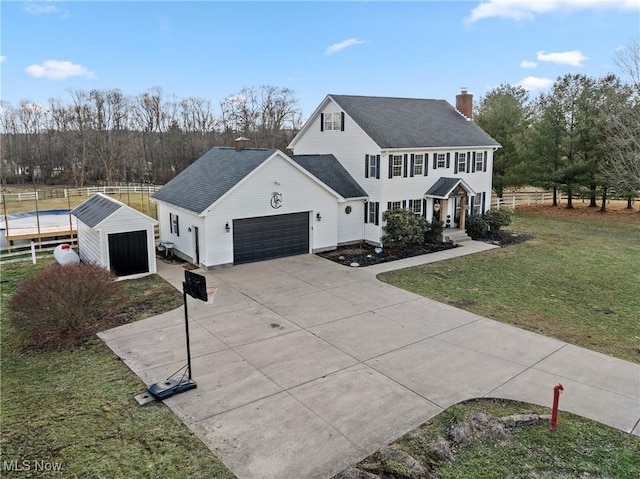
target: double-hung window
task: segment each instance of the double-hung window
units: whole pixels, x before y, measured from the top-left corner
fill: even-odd
[[[338,112],[323,113],[323,126],[325,131],[338,131],[342,130],[342,113]]]
[[[413,175],[416,176],[420,176],[423,174],[424,162],[424,154],[415,154],[413,160]]]
[[[457,168],[457,172],[462,173],[466,172],[466,153],[458,153]]]
[[[473,197],[473,204],[472,215],[474,216],[478,216],[481,214],[482,210],[482,193],[479,193]]]
[[[178,215],[171,213],[169,214],[170,218],[170,231],[171,233],[177,235],[175,236],[179,236],[179,220]]]
[[[402,202],[400,201],[394,201],[390,203],[390,210],[398,210],[402,208]]]
[[[378,222],[378,209],[379,203],[377,202],[369,202],[368,205],[368,223],[373,224],[377,224]]]
[[[483,170],[483,166],[484,152],[480,151],[478,151],[477,153],[476,151],[475,162],[475,171],[481,171]]]
[[[422,199],[414,199],[412,202],[412,209],[413,213],[417,216],[422,216],[422,203],[423,203]]]
[[[403,176],[403,156],[401,155],[392,155],[392,169],[393,177],[399,177]]]
[[[378,168],[379,162],[379,158],[377,163],[376,159],[377,155],[370,155],[369,166],[369,177],[372,178],[379,178]]]
[[[446,166],[446,155],[442,153],[438,153],[440,154],[437,154],[437,168],[445,168]]]

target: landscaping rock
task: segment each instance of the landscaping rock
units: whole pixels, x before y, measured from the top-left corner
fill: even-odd
[[[386,447],[380,450],[380,454],[383,460],[381,467],[381,471],[392,473],[397,477],[401,477],[409,479],[423,479],[428,477],[428,473],[420,463],[412,456],[404,451],[394,447]]]
[[[432,456],[436,458],[441,461],[448,462],[452,461],[454,458],[454,453],[452,449],[451,444],[448,440],[441,436],[439,436],[436,440],[432,442],[429,449]]]
[[[453,442],[457,443],[461,443],[470,442],[474,439],[474,435],[472,429],[468,425],[464,424],[455,424],[449,427],[448,432],[449,437]]]
[[[382,479],[376,474],[370,473],[353,467],[333,477],[333,479]]]
[[[541,416],[534,414],[516,414],[512,415],[506,416],[499,418],[499,420],[503,424],[508,427],[517,427],[529,425],[536,424],[541,420]]]

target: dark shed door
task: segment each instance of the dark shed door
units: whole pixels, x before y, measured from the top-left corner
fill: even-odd
[[[110,269],[118,276],[123,276],[141,273],[145,273],[149,271],[147,239],[147,230],[110,234],[108,236],[110,265]]]
[[[309,212],[233,220],[234,264],[246,263],[300,254],[305,254],[309,252]]]

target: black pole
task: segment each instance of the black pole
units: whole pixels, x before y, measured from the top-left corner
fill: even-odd
[[[186,282],[183,282],[183,298],[184,302],[185,322],[186,341],[187,357],[187,361],[188,379],[190,382],[192,377],[191,368],[190,343],[189,334],[188,318],[187,299],[187,291]]]

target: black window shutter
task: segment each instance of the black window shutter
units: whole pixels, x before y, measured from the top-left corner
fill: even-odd
[[[437,153],[434,153],[433,156],[433,169],[436,170],[437,168]]]
[[[476,152],[473,152],[471,165],[472,171],[473,172],[475,172],[476,168],[475,169],[476,156]]]
[[[481,211],[483,215],[485,212],[485,208],[486,194],[484,191],[482,194],[482,200]],[[486,151],[485,154],[486,156]]]
[[[450,154],[449,151],[446,155],[446,168],[450,168]]]
[[[376,179],[380,179],[380,155],[376,155]]]
[[[409,200],[408,203],[409,210],[410,209],[412,209],[413,205],[413,200]]]
[[[407,177],[408,175],[408,155],[406,154],[404,154],[403,159],[403,177]]]
[[[373,205],[375,206],[375,225],[379,225],[379,202],[375,202]]]
[[[176,236],[179,236],[179,219],[178,215],[175,215],[175,227],[176,225],[175,232]]]
[[[413,177],[414,175],[415,157],[414,153],[413,155],[412,153],[410,156],[410,176]]]
[[[458,157],[459,155],[456,151],[454,161],[454,173],[458,174]],[[448,164],[446,165],[449,166]],[[448,161],[446,162],[448,163]]]
[[[424,154],[423,167],[423,175],[426,176],[428,175],[428,153],[426,153]]]
[[[387,210],[391,210],[391,206],[392,204],[393,203],[389,202],[387,204]]]
[[[370,203],[366,202],[365,201],[364,206],[364,222],[365,224],[368,223],[369,204]]]
[[[390,179],[393,178],[393,156],[394,155],[390,154],[388,156],[389,165],[388,172],[388,176]]]
[[[484,154],[483,169],[484,172],[488,171],[487,170],[487,153],[485,150]]]
[[[471,152],[468,152],[467,155],[466,172],[468,173],[470,172],[471,158]]]
[[[324,131],[324,113],[321,113],[320,116],[320,131]]]
[[[341,131],[345,131],[345,113],[343,112],[341,112]]]
[[[405,200],[403,200],[402,203],[402,208],[405,209],[406,209],[407,205],[407,201]]]
[[[470,216],[473,215],[474,203],[474,196],[471,196],[470,199],[470,203],[469,214]]]
[[[427,215],[427,201],[428,200],[424,199],[422,201],[422,214],[425,219],[426,219]]]
[[[365,154],[365,178],[368,178],[369,176],[369,155],[367,154]]]

